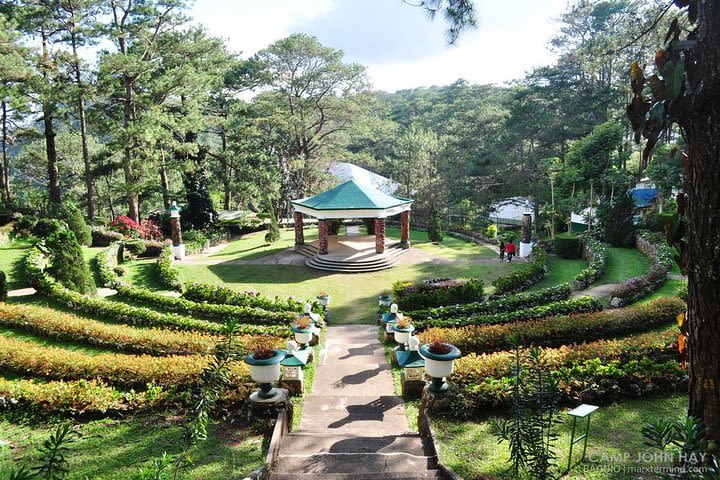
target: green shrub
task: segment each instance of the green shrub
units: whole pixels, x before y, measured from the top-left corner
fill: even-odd
[[[600,278],[604,271],[607,259],[606,247],[596,239],[589,235],[581,235],[582,256],[589,262],[589,266],[581,271],[573,280],[573,288],[576,290],[583,290]]]
[[[394,284],[393,289],[394,295],[398,304],[401,308],[411,310],[481,301],[484,299],[484,285],[482,280],[473,278],[465,280],[445,278],[441,279],[434,279],[416,283],[399,281]]]
[[[523,309],[490,314],[475,314],[460,318],[415,320],[413,324],[418,331],[428,327],[443,327],[454,328],[472,325],[490,325],[532,320],[550,316],[565,315],[598,311],[602,309],[602,305],[598,300],[585,296],[555,302],[544,305],[540,305]]]
[[[121,241],[125,238],[122,233],[110,230],[103,227],[92,227],[91,231],[92,239],[92,247],[105,247],[109,246],[113,242]]]
[[[89,226],[88,226],[82,213],[73,203],[65,203],[61,210],[62,218],[67,224],[70,230],[74,233],[77,240],[81,245],[90,246],[92,243],[92,232]]]
[[[210,246],[210,242],[207,236],[204,232],[197,230],[191,230],[184,233],[183,236],[183,242],[186,248],[186,253],[190,254],[195,253],[199,253],[205,250]]]
[[[512,295],[501,297],[494,300],[461,304],[405,312],[416,321],[420,320],[438,318],[451,318],[465,315],[478,314],[495,314],[547,304],[568,298],[572,292],[570,284],[562,284],[535,292]]]
[[[491,283],[495,287],[495,291],[491,299],[496,299],[498,296],[521,291],[526,289],[538,282],[546,275],[547,269],[547,253],[542,249],[535,247],[532,252],[532,259],[527,267],[498,278]]]
[[[492,224],[488,226],[487,227],[485,231],[485,236],[489,238],[496,238],[498,234],[498,228],[496,225]]]
[[[0,271],[0,302],[2,302],[6,301],[8,294],[7,280],[6,275],[4,271]]]
[[[190,283],[185,285],[184,289],[183,298],[200,303],[222,304],[262,308],[269,311],[283,311],[304,312],[304,302],[299,301],[291,298],[285,299],[276,298],[272,299],[262,296],[256,292],[239,292],[223,286],[216,286],[200,283]],[[321,313],[323,309],[316,301],[312,303],[314,313]]]
[[[47,269],[50,274],[69,289],[82,293],[93,293],[96,289],[88,266],[84,260],[82,248],[77,241],[73,232],[63,227],[48,235],[44,241],[44,246],[49,252],[51,260]]]
[[[635,238],[635,227],[633,221],[633,215],[635,207],[634,200],[628,191],[622,191],[615,196],[613,203],[607,202],[600,205],[597,210],[597,215],[601,225],[605,241],[611,245],[617,247],[633,246]]]
[[[126,240],[124,243],[124,248],[129,252],[134,255],[139,256],[145,253],[147,249],[146,241],[139,239],[134,239],[132,240]]]
[[[157,267],[159,276],[163,285],[171,289],[182,292],[182,284],[180,280],[180,273],[178,269],[174,267],[174,255],[169,244],[162,251],[157,261]]]
[[[581,253],[580,248],[580,237],[567,233],[563,233],[555,235],[553,247],[554,253],[563,258],[570,259],[580,258]]]
[[[676,298],[661,298],[647,304],[615,310],[576,314],[569,316],[551,316],[536,320],[513,323],[488,325],[476,325],[459,328],[430,328],[418,336],[426,344],[430,339],[438,337],[456,346],[464,353],[488,353],[501,350],[509,350],[513,348],[512,338],[521,345],[530,346],[555,347],[648,331],[658,327],[673,324],[678,314],[686,310],[685,303]]]
[[[277,220],[273,215],[270,223],[268,227],[268,231],[265,236],[265,241],[270,244],[279,241],[281,237],[281,235]]]
[[[442,227],[438,212],[434,204],[431,204],[429,214],[429,218],[428,222],[427,229],[428,236],[430,241],[434,243],[440,243],[443,239]]]

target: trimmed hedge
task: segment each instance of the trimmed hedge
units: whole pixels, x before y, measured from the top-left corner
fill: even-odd
[[[436,318],[451,318],[471,314],[495,314],[514,310],[523,309],[567,299],[573,291],[568,284],[562,284],[534,292],[517,294],[498,298],[494,300],[455,305],[405,312],[415,320],[420,320]]]
[[[642,232],[636,238],[636,244],[639,251],[650,258],[653,263],[647,274],[629,279],[615,289],[610,294],[610,306],[615,307],[626,306],[648,295],[659,288],[666,282],[668,273],[671,269],[673,264],[673,255],[672,250],[661,234]]]
[[[655,331],[620,339],[602,340],[574,345],[567,345],[556,348],[543,349],[547,366],[552,371],[589,360],[599,359],[603,363],[615,361],[625,362],[646,357],[660,362],[675,359],[677,355],[677,334],[675,329],[667,329],[660,331]],[[485,354],[469,354],[457,360],[452,379],[457,384],[467,386],[479,383],[488,378],[500,379],[511,375],[514,362],[513,351],[505,351]]]
[[[27,277],[33,287],[43,294],[73,310],[96,316],[103,319],[126,324],[159,327],[165,327],[183,330],[193,330],[214,333],[220,333],[223,327],[220,323],[206,321],[171,313],[161,313],[148,308],[129,305],[122,303],[93,298],[66,289],[42,271],[46,260],[43,254],[37,249],[31,249],[24,259],[24,266]],[[268,334],[281,337],[286,337],[290,336],[289,326],[265,326],[244,324],[239,326],[239,334]]]
[[[124,352],[157,355],[211,354],[215,346],[221,341],[221,337],[197,332],[185,332],[151,328],[136,328],[123,325],[109,324],[44,307],[29,305],[18,305],[0,304],[0,325],[13,329],[32,333],[57,340],[80,343],[105,348],[109,348]],[[237,340],[241,347],[245,343],[242,337]],[[283,340],[277,338],[276,344],[281,345]],[[258,337],[249,336],[250,342]]]
[[[103,227],[91,227],[92,243],[92,247],[105,247],[109,246],[112,242],[118,242],[123,241],[124,237],[121,233],[109,230]]]
[[[204,368],[208,365],[210,357],[199,355],[189,355],[158,357],[146,355],[135,355],[116,353],[104,353],[95,355],[19,340],[15,338],[0,336],[0,369],[20,374],[61,380],[100,379],[114,386],[139,389],[144,389],[149,382],[165,387],[188,386],[197,385]],[[238,362],[231,367],[233,384],[249,380],[248,369],[244,363]]]
[[[602,310],[602,304],[596,299],[584,296],[551,303],[514,311],[492,314],[477,314],[464,318],[442,319],[430,319],[422,321],[413,321],[416,330],[422,330],[429,327],[438,327],[455,328],[464,326],[485,324],[489,325],[531,320],[551,316],[590,312]]]
[[[462,280],[445,278],[446,279],[435,279],[414,283],[406,281],[397,281],[393,286],[394,296],[398,305],[403,309],[411,310],[481,301],[484,299],[484,285],[482,280],[474,278]]]
[[[249,307],[255,307],[270,311],[279,311],[304,312],[304,303],[300,301],[289,298],[284,300],[279,298],[270,299],[254,292],[239,292],[223,286],[216,286],[199,283],[190,283],[185,285],[184,289],[183,298],[200,303],[221,304]],[[317,313],[322,312],[322,308],[317,302],[313,302],[313,311]]]
[[[562,258],[571,259],[579,258],[581,254],[580,245],[580,237],[572,234],[562,233],[555,236],[553,244],[553,252]]]
[[[182,284],[180,280],[180,273],[174,266],[175,259],[170,246],[166,245],[162,250],[157,261],[157,266],[158,274],[163,285],[173,290],[180,292],[182,292]]]
[[[167,392],[159,388],[151,388],[145,391],[132,394],[124,393],[96,379],[71,381],[42,381],[35,379],[7,379],[0,377],[0,412],[4,410],[28,410],[38,413],[58,413],[72,416],[105,414],[109,412],[122,412],[144,408],[148,408],[163,402],[167,396]]]
[[[582,290],[588,287],[602,276],[607,262],[607,248],[600,242],[588,234],[581,236],[582,257],[588,261],[589,266],[581,271],[574,279],[572,283],[574,290]]]
[[[8,296],[7,278],[5,272],[0,270],[0,302],[5,302]]]
[[[495,287],[495,291],[491,299],[497,298],[498,296],[518,292],[526,289],[538,282],[546,275],[547,269],[547,253],[540,248],[534,247],[532,254],[532,259],[527,267],[496,279],[491,283]]]
[[[557,347],[563,345],[641,332],[673,323],[678,315],[686,310],[686,304],[677,298],[660,298],[650,303],[636,307],[567,316],[553,316],[534,321],[528,321],[510,324],[495,325],[470,326],[459,328],[431,328],[420,334],[421,343],[426,343],[432,338],[438,337],[456,346],[464,353],[486,353],[514,348],[509,338],[513,337],[522,345],[533,345],[545,347]]]

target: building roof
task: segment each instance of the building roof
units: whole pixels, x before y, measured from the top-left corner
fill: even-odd
[[[398,189],[399,185],[388,178],[354,164],[346,162],[339,162],[331,165],[328,171],[329,174],[341,181],[353,180],[359,184],[364,185],[368,185],[384,193],[392,195]]]
[[[631,192],[636,208],[646,208],[652,206],[657,196],[657,188],[633,188]]]
[[[344,183],[322,193],[309,197],[291,202],[297,211],[322,218],[382,218],[394,215],[409,209],[414,200],[391,196],[365,184],[360,184],[353,180],[349,180]]]

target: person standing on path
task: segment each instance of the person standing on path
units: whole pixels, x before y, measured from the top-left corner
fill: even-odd
[[[513,241],[511,239],[506,246],[506,250],[508,259],[507,262],[510,263],[516,251],[516,247]]]
[[[499,245],[499,248],[500,260],[503,261],[505,256],[506,246],[504,242],[505,241],[501,241]]]

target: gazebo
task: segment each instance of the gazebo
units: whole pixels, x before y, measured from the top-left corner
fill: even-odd
[[[374,251],[366,252],[359,248],[345,248],[345,253],[338,251],[334,262],[353,264],[373,261],[377,263],[379,255],[383,257],[386,249],[385,220],[389,217],[400,215],[400,249],[409,249],[409,214],[413,200],[393,196],[382,192],[370,186],[358,183],[353,180],[349,180],[320,194],[291,202],[294,208],[295,246],[296,251],[302,251],[305,244],[303,226],[303,214],[317,218],[319,238],[317,246],[317,256],[333,255],[333,251],[329,249],[329,223],[335,219],[374,219]],[[375,254],[371,260],[369,253]],[[307,263],[311,266],[317,266],[311,262]],[[358,245],[363,240],[359,239]]]

